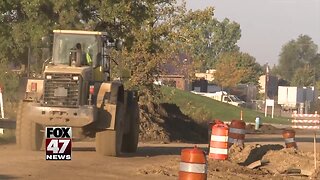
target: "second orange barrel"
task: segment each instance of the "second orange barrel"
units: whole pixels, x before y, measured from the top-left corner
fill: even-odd
[[[223,124],[217,124],[212,127],[212,132],[210,144],[209,154],[209,158],[219,160],[226,160],[228,157],[228,133],[229,129],[227,125]]]
[[[244,141],[246,132],[245,129],[246,125],[244,121],[240,120],[232,120],[230,125],[229,132],[229,137],[228,141],[229,143],[229,147],[233,145],[233,144],[237,144],[242,146],[244,145]]]
[[[297,145],[295,141],[295,131],[293,130],[284,130],[282,133],[284,140],[285,140],[286,148],[293,148],[291,147],[297,148]]]

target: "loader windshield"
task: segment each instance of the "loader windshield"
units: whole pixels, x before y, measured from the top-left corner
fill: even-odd
[[[65,34],[61,33],[63,34],[55,34],[54,40],[53,51],[53,63],[56,64],[61,64],[70,65],[70,58],[71,52],[80,47],[81,47],[81,53],[82,51],[81,57],[83,60],[82,65],[91,65],[86,62],[86,59],[90,58],[91,61],[96,61],[97,55],[99,52],[98,43],[99,45],[99,39],[96,35],[76,34]]]

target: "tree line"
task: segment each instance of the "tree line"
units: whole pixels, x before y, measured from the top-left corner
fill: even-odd
[[[141,94],[152,98],[154,90],[153,82],[155,75],[160,73],[160,65],[176,59],[175,55],[182,52],[188,54],[192,60],[192,65],[194,71],[203,71],[215,67],[221,54],[228,52],[236,52],[239,48],[235,43],[240,39],[241,35],[240,25],[227,19],[219,22],[214,16],[214,8],[212,7],[202,10],[192,11],[186,9],[186,5],[184,1],[178,3],[174,0],[159,0],[155,1],[147,0],[115,0],[108,0],[104,1],[98,0],[67,0],[63,1],[49,0],[37,1],[39,0],[4,0],[0,2],[0,45],[2,52],[0,55],[1,66],[6,68],[8,64],[27,64],[28,48],[37,49],[41,44],[41,38],[52,33],[52,29],[67,29],[105,31],[116,38],[120,38],[124,40],[124,49],[116,56],[122,60],[122,65],[133,73],[127,84],[128,87],[139,87]],[[10,87],[6,82],[6,86]],[[0,80],[5,82],[5,79]]]
[[[295,39],[291,40],[285,44],[283,46],[279,55],[279,60],[278,65],[272,68],[272,74],[276,75],[285,80],[287,85],[298,86],[319,86],[320,74],[317,72],[320,67],[320,55],[318,52],[318,46],[313,42],[312,38],[307,35],[301,35]]]
[[[8,69],[8,64],[27,64],[29,47],[36,51],[41,45],[41,38],[52,34],[52,29],[66,29],[83,30],[106,31],[113,37],[123,39],[125,48],[120,52],[115,52],[115,56],[122,61],[120,66],[132,73],[125,85],[129,88],[138,87],[142,95],[148,99],[154,98],[158,88],[152,84],[159,73],[163,73],[162,65],[174,62],[178,69],[181,65],[177,55],[182,53],[187,54],[190,59],[188,75],[191,77],[194,72],[202,72],[208,69],[217,69],[216,83],[224,87],[231,87],[239,83],[249,83],[258,84],[258,78],[263,72],[262,68],[251,55],[239,51],[237,42],[241,37],[241,29],[239,24],[228,19],[220,21],[214,16],[214,7],[209,7],[203,10],[187,10],[185,1],[167,0],[68,0],[61,1],[52,0],[2,0],[0,4],[0,47],[2,51],[0,55],[1,69]],[[10,89],[15,89],[17,82],[13,87],[10,82],[0,76],[0,82]],[[125,73],[124,69],[118,73]]]

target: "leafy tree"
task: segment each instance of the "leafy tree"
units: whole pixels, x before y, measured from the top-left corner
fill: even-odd
[[[141,85],[149,87],[152,78],[151,74],[155,74],[154,70],[157,64],[160,56],[156,56],[163,52],[161,45],[161,41],[168,33],[168,28],[160,23],[165,16],[174,10],[175,0],[153,1],[134,1],[122,0],[116,1],[84,0],[80,1],[76,0],[57,1],[53,0],[45,0],[41,1],[35,0],[5,0],[0,2],[0,29],[1,39],[0,46],[4,52],[1,54],[0,59],[4,62],[8,61],[26,64],[28,48],[29,47],[35,51],[40,44],[41,37],[51,33],[53,29],[65,29],[94,30],[107,31],[111,36],[124,39],[125,50],[124,53],[130,54],[126,57],[137,57],[136,62],[145,61],[146,64],[141,63],[130,63],[136,66],[142,67],[130,67],[134,71],[138,69],[134,74],[138,80],[133,82],[137,85]],[[140,51],[141,53],[140,58],[136,56]],[[132,58],[126,58],[133,62]],[[144,68],[142,71],[139,68]]]
[[[12,72],[13,71],[8,71],[8,65],[5,63],[0,63],[0,86],[4,94],[3,97],[4,101],[16,101],[18,97],[16,92],[18,89],[19,84],[18,75]]]
[[[304,65],[304,67],[301,67],[297,69],[292,79],[291,85],[303,87],[304,86],[310,86],[315,85],[315,69],[310,67],[309,65]]]
[[[188,60],[192,60],[192,67],[194,67],[194,70],[203,71],[213,68],[216,62],[219,55],[224,52],[234,51],[239,49],[236,43],[240,38],[241,34],[240,25],[234,22],[230,22],[227,18],[220,23],[214,16],[214,8],[210,7],[203,10],[187,11],[184,5],[178,9],[177,13],[171,16],[169,22],[170,20],[172,25],[169,35],[172,41],[172,45],[176,52],[185,54],[189,57]],[[179,61],[176,63],[180,63]]]
[[[308,35],[300,35],[296,40],[292,40],[285,44],[282,48],[282,50],[280,54],[279,64],[276,69],[276,71],[280,76],[286,80],[291,81],[293,80],[294,75],[299,68],[303,68],[305,64],[306,65],[309,64],[310,66],[314,66],[319,64],[320,60],[319,55],[317,55],[318,48],[317,46]],[[302,71],[305,72],[307,71]]]
[[[35,52],[40,45],[41,38],[51,33],[53,29],[65,29],[92,30],[107,31],[110,35],[124,40],[124,51],[116,55],[123,60],[122,65],[132,71],[133,75],[127,83],[128,87],[138,86],[144,96],[152,98],[157,93],[152,83],[154,78],[160,72],[159,65],[170,59],[176,54],[183,52],[189,55],[194,62],[189,64],[191,67],[196,65],[199,69],[211,68],[215,63],[216,59],[220,53],[239,49],[236,44],[240,36],[240,27],[237,23],[231,22],[227,19],[221,22],[217,21],[214,17],[214,8],[208,8],[204,10],[192,11],[187,11],[183,0],[182,5],[177,5],[175,0],[152,1],[148,0],[137,1],[121,0],[108,0],[104,1],[98,0],[67,0],[63,1],[49,0],[2,0],[0,4],[0,46],[3,52],[0,56],[0,60],[4,62],[8,61],[26,64],[27,60],[28,46]]]
[[[251,83],[256,85],[258,84],[258,80],[260,76],[263,72],[261,66],[257,63],[255,62],[255,58],[246,53],[236,52],[231,52],[227,53],[223,53],[218,60],[216,67],[215,80],[218,84],[224,87],[233,87],[237,85],[239,83]]]
[[[230,53],[223,53],[220,57],[216,65],[215,79],[214,81],[218,84],[224,88],[229,88],[234,87],[240,82],[242,78],[247,72],[245,68],[239,66],[238,62],[236,59],[238,58],[238,54],[237,52],[234,52]]]
[[[257,85],[259,84],[259,78],[263,73],[263,69],[260,64],[256,62],[255,58],[250,55],[247,53],[243,53],[239,52],[237,56],[239,58],[236,58],[239,69],[240,68],[246,69],[246,73],[242,76],[240,83],[246,84],[247,83],[251,83]]]

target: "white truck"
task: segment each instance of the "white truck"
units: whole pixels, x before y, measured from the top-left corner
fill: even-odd
[[[193,93],[197,94],[214,99],[215,100],[230,104],[232,105],[241,107],[245,105],[245,102],[240,100],[237,96],[228,94],[224,91],[220,91],[215,93],[206,93],[190,91]]]
[[[297,110],[301,103],[312,102],[314,101],[316,96],[315,91],[313,87],[302,87],[284,86],[279,86],[278,89],[278,104],[281,105],[282,109],[285,110]]]

